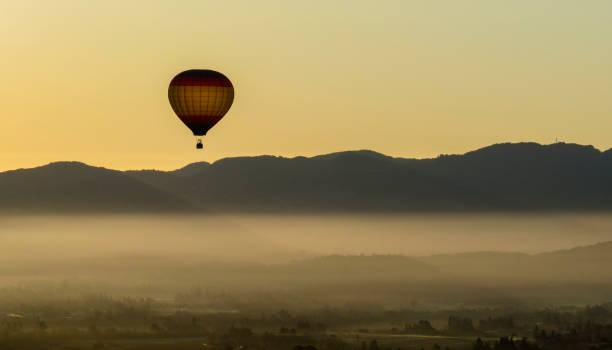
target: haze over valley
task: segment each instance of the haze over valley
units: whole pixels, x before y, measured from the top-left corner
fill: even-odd
[[[0,350],[612,350],[612,40],[612,1],[433,1],[361,0],[258,1],[29,0],[0,2],[0,239]]]
[[[171,172],[148,170],[116,171],[73,162],[59,162],[37,168],[0,172],[3,211],[0,243],[3,247],[1,283],[5,288],[23,283],[78,281],[104,287],[99,292],[130,295],[132,288],[139,288],[141,295],[168,298],[197,286],[225,292],[279,293],[289,287],[297,296],[302,286],[311,291],[331,286],[347,291],[364,284],[415,288],[412,293],[393,292],[394,297],[373,299],[357,292],[356,300],[385,307],[417,300],[440,304],[475,303],[471,293],[445,293],[435,301],[430,300],[438,284],[445,288],[488,288],[504,295],[490,305],[511,298],[540,306],[542,293],[552,287],[567,284],[557,299],[549,297],[547,304],[604,302],[612,289],[607,283],[612,266],[612,215],[612,188],[608,179],[612,174],[610,151],[602,152],[592,147],[561,143],[550,145],[524,143],[494,145],[464,154],[422,160],[393,158],[370,151],[343,152],[309,158],[256,157],[223,159],[213,164],[196,163]],[[587,283],[599,286],[590,293],[579,292]],[[327,298],[322,296],[314,304],[325,305]]]

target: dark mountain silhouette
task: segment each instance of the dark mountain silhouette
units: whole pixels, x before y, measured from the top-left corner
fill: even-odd
[[[210,163],[206,162],[197,162],[188,165],[180,169],[171,172],[171,174],[177,175],[180,176],[191,176],[196,175],[201,172],[210,167],[211,165]]]
[[[494,145],[461,155],[442,155],[434,159],[412,159],[394,158],[370,151],[352,151],[335,153],[308,158],[304,157],[286,158],[269,156],[225,158],[211,164],[203,162],[191,164],[181,169],[166,172],[151,170],[121,172],[91,167],[78,163],[55,163],[44,167],[0,173],[0,188],[3,194],[0,204],[4,209],[53,211],[79,209],[110,211],[137,210],[198,210],[212,212],[367,212],[534,210],[612,210],[612,150],[601,152],[591,146],[560,143],[549,145],[529,143]]]
[[[603,153],[590,146],[560,143],[544,146],[534,143],[520,143],[518,144],[500,144],[491,146],[460,156],[440,157],[433,161],[431,167],[434,173],[446,172],[456,177],[458,181],[468,186],[481,188],[496,199],[503,199],[506,207],[521,209],[560,209],[564,208],[579,209],[609,208],[612,203],[612,164],[609,153]]]
[[[194,210],[193,205],[174,195],[140,181],[119,171],[89,166],[79,162],[57,162],[45,166],[29,169],[22,169],[0,173],[0,208],[4,213],[19,212],[77,212],[106,211],[129,212],[156,211],[185,211]]]

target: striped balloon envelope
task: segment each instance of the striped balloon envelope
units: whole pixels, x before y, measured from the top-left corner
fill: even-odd
[[[218,72],[211,70],[194,70],[196,69],[182,72],[175,76],[170,83],[168,91],[168,95],[171,106],[181,121],[192,131],[195,136],[203,136],[216,124],[220,121],[231,107],[234,97],[234,89],[232,84],[226,76]],[[197,148],[202,148],[200,139]]]

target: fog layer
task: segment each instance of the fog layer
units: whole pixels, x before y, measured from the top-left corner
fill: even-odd
[[[283,262],[306,257],[336,254],[396,254],[416,256],[482,251],[537,253],[569,248],[612,240],[612,215],[603,214],[513,215],[345,215],[311,216],[244,215],[194,216],[185,215],[163,216],[23,216],[1,217],[0,244],[3,248],[2,259],[30,262],[52,259],[108,257],[118,255],[156,255],[185,259],[237,261],[270,263]]]
[[[236,307],[244,297],[248,305],[264,304],[280,306],[293,303],[300,306],[335,305],[355,302],[399,307],[420,302],[430,305],[469,304],[514,304],[518,301],[545,303],[581,303],[606,301],[612,290],[612,245],[595,243],[612,240],[612,216],[601,214],[549,215],[500,215],[258,216],[249,215],[231,216],[23,216],[2,217],[0,232],[0,289],[22,285],[34,286],[35,295],[47,295],[54,287],[60,295],[88,292],[175,298],[197,287],[232,298],[232,302],[208,300],[208,307]],[[590,245],[584,249],[559,250]],[[74,286],[64,290],[65,283]]]

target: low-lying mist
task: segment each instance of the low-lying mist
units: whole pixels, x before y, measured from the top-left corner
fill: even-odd
[[[450,304],[474,304],[528,302],[578,303],[604,301],[612,292],[607,246],[597,248],[603,258],[595,262],[591,251],[565,257],[562,252],[549,255],[540,253],[589,245],[612,240],[612,216],[607,214],[471,215],[310,215],[288,216],[263,215],[55,216],[3,216],[0,231],[0,287],[28,286],[59,294],[93,292],[175,298],[179,295],[188,295],[195,288],[232,296],[234,303],[220,303],[226,307],[236,307],[236,299],[245,305],[256,299],[283,303],[318,304],[374,303],[380,305],[412,305],[419,302]],[[547,297],[560,284],[564,285],[565,294],[554,300]],[[588,257],[579,261],[574,256]],[[468,252],[497,252],[475,254]],[[590,285],[588,293],[583,288]]]
[[[338,215],[320,216],[232,215],[198,216],[182,215],[118,216],[21,216],[1,217],[0,242],[3,248],[2,259],[13,258],[22,261],[34,261],[38,259],[108,257],[114,255],[161,255],[180,259],[189,258],[274,263],[312,256],[339,254],[396,254],[416,256],[482,251],[537,253],[591,244],[612,239],[612,215],[602,214],[548,214],[521,215],[515,214],[432,215]]]

